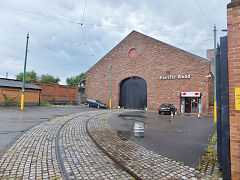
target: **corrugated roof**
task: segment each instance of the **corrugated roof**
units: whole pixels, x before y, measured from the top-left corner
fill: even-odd
[[[15,88],[22,88],[22,81],[10,79],[0,78],[0,87],[4,87]],[[41,88],[31,83],[26,83],[25,85],[25,89],[29,89],[42,90]]]

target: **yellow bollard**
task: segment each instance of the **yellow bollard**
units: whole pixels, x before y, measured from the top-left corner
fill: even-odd
[[[217,105],[215,100],[214,105],[214,123],[218,122],[217,121]]]
[[[111,100],[110,98],[109,108],[111,109]]]
[[[21,110],[25,109],[24,108],[24,94],[22,94],[21,99]]]

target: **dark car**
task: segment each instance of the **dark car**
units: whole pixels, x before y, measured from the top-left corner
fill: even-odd
[[[159,114],[166,113],[170,113],[170,115],[172,111],[174,114],[177,110],[177,108],[172,104],[162,104],[161,107],[160,105],[158,109],[159,113]]]
[[[102,108],[107,108],[107,105],[100,102],[101,101],[95,100],[87,100],[85,104],[89,107]]]

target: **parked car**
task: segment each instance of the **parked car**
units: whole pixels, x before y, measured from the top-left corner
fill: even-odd
[[[100,102],[101,101],[95,100],[87,100],[85,104],[89,107],[102,108],[107,108],[107,105]]]
[[[172,111],[174,114],[177,110],[176,106],[175,106],[172,104],[162,104],[161,107],[160,105],[158,109],[159,113],[159,114],[166,113],[170,113],[170,115]]]

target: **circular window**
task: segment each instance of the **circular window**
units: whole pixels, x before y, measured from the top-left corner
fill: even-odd
[[[136,58],[137,54],[137,50],[134,48],[133,48],[129,51],[128,55],[130,59]]]

